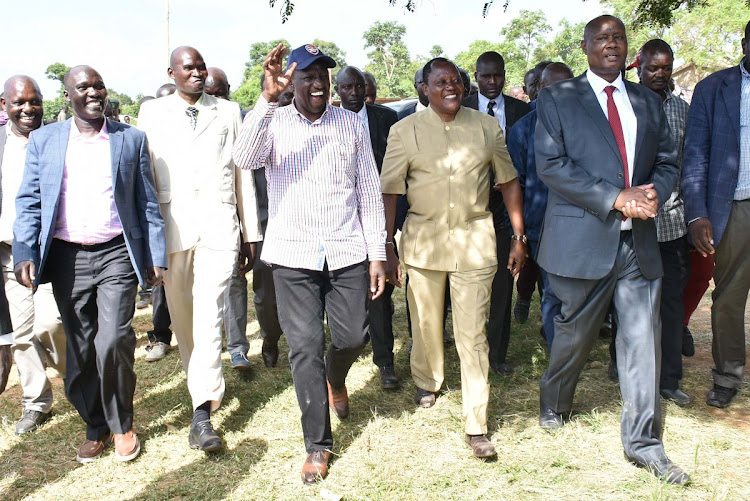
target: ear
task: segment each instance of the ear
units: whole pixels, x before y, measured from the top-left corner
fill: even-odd
[[[170,79],[174,79],[174,73],[171,67],[167,69],[168,76]]]
[[[587,49],[586,40],[584,39],[583,38],[580,42],[580,46],[583,52],[583,53],[587,55]]]
[[[428,87],[427,83],[424,83],[424,81],[421,85],[423,94],[426,96],[428,92]]]
[[[64,97],[66,100],[66,101],[70,102],[70,98],[67,89],[66,89],[63,91]]]

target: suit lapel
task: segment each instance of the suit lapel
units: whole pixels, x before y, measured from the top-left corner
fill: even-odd
[[[626,87],[628,94],[637,122],[637,131],[635,149],[635,157],[633,160],[633,166],[634,170],[638,168],[638,155],[641,150],[647,127],[648,112],[644,95],[642,93],[642,89],[635,85],[630,84],[626,81]],[[635,172],[633,178],[635,183]]]
[[[217,115],[217,98],[203,93],[203,105],[199,109],[199,113],[196,128],[194,132],[194,138],[196,138],[206,130]]]
[[[44,172],[40,169],[40,179],[45,177],[47,182],[55,186],[58,198],[61,186],[65,168],[65,163],[70,132],[74,118],[71,118],[60,124],[60,127],[57,127],[57,150],[55,157],[55,161],[51,166],[50,171]]]
[[[378,127],[375,109],[369,105],[365,105],[368,118],[368,124],[371,141],[374,150],[377,147],[376,142],[378,129],[376,128]]]
[[[740,132],[740,107],[741,85],[741,70],[736,66],[737,72],[733,71],[728,77],[724,79],[724,85],[720,90],[723,101],[726,107],[726,111],[735,133],[735,137],[739,138]]]
[[[118,173],[123,144],[123,132],[118,123],[112,121],[107,118],[107,124],[109,136],[111,159],[111,168],[113,184],[114,189],[118,178]]]
[[[578,77],[577,85],[579,93],[579,100],[583,107],[589,115],[596,126],[618,159],[620,158],[620,153],[609,123],[585,75]]]

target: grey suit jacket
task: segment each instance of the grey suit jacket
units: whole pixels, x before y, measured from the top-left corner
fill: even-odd
[[[123,233],[133,266],[141,284],[145,285],[145,269],[153,266],[166,268],[166,246],[164,232],[164,222],[160,213],[155,190],[147,141],[144,133],[129,125],[107,120],[110,141],[113,194],[116,208],[123,227]],[[14,225],[14,237],[13,250],[14,263],[30,260],[35,263],[37,280],[43,280],[44,266],[54,234],[58,211],[71,119],[40,128],[32,133],[27,151],[26,164],[22,184],[16,199],[17,216]]]
[[[537,262],[549,273],[566,277],[586,279],[601,279],[612,270],[620,241],[621,212],[611,209],[620,191],[625,188],[624,171],[613,133],[585,74],[544,89],[539,94],[537,107],[538,119],[535,135],[536,162],[539,178],[550,188]],[[660,97],[642,85],[626,82],[626,89],[637,119],[637,129],[632,186],[653,183],[661,205],[669,198],[678,174],[676,147],[672,141]],[[637,260],[643,274],[647,279],[659,278],[663,273],[654,220],[634,219],[632,232]]]

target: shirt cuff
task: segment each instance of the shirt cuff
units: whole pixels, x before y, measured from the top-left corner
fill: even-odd
[[[379,244],[368,244],[368,257],[369,261],[381,261],[385,262],[387,260],[386,255],[384,242]]]
[[[10,333],[6,334],[0,335],[0,346],[8,345],[12,345],[13,343],[12,333]]]

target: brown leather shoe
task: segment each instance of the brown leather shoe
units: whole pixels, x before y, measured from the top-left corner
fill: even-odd
[[[268,342],[264,339],[261,352],[262,358],[264,365],[268,368],[272,368],[276,367],[278,359],[279,353],[278,344]]]
[[[339,390],[333,390],[329,382],[327,380],[329,406],[333,410],[335,415],[341,420],[349,416],[349,404],[346,386]]]
[[[139,439],[132,429],[124,434],[114,434],[115,452],[115,456],[116,460],[123,462],[129,461],[136,458],[139,454],[141,449]]]
[[[86,440],[80,447],[76,457],[76,460],[81,463],[88,463],[97,459],[101,456],[105,449],[111,442],[111,434],[108,433],[98,441]]]
[[[305,484],[310,485],[314,484],[328,476],[328,465],[331,453],[328,451],[314,451],[308,455],[302,469],[302,479]]]
[[[485,435],[467,435],[467,441],[471,448],[475,457],[480,458],[491,458],[496,456],[496,451],[494,446]]]

